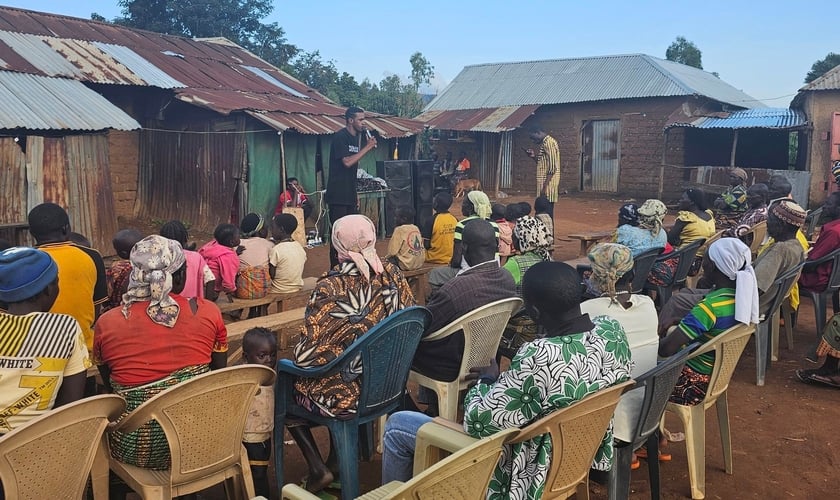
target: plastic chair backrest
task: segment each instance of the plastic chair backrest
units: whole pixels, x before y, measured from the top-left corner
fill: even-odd
[[[486,492],[503,449],[503,445],[519,432],[519,429],[511,428],[499,432],[489,437],[478,440],[473,444],[453,454],[426,470],[383,498],[390,499],[441,499],[466,500],[485,496],[477,492]]]
[[[838,250],[833,251],[834,256],[833,257],[831,274],[830,274],[827,287],[823,293],[840,289],[840,249],[836,249]]]
[[[641,293],[643,289],[652,268],[657,259],[663,250],[662,248],[653,248],[641,253],[634,258],[633,277],[631,284],[632,289],[632,293]]]
[[[470,368],[475,367],[487,366],[496,355],[501,337],[512,314],[521,308],[522,300],[516,296],[490,303],[476,309],[458,318],[447,325],[425,337],[424,340],[438,340],[463,330],[465,342],[460,371],[460,378],[469,373]]]
[[[684,283],[686,280],[692,264],[697,254],[700,247],[704,244],[705,240],[701,238],[670,254],[660,256],[659,259],[661,260],[667,257],[678,257],[679,261],[674,273],[671,285],[678,285]]]
[[[239,463],[241,459],[242,436],[246,417],[259,386],[268,386],[274,382],[274,370],[261,365],[247,364],[216,370],[182,382],[151,398],[126,416],[114,429],[123,432],[131,432],[151,420],[156,420],[164,431],[171,453],[171,481],[173,485],[186,484]]]
[[[117,395],[101,395],[80,400],[66,405],[40,416],[9,432],[0,438],[0,480],[5,490],[5,499],[83,498],[86,482],[91,470],[95,453],[109,420],[116,420],[125,410],[125,401]]]
[[[805,235],[807,240],[811,241],[816,230],[819,224],[822,214],[823,206],[809,212],[806,221],[806,228]]]
[[[767,234],[767,221],[765,220],[754,225],[743,235],[742,239],[746,240],[748,235],[752,235],[752,239],[749,246],[752,254],[755,255],[764,242]]]
[[[546,496],[559,495],[574,490],[579,483],[586,480],[594,457],[606,432],[622,393],[635,383],[630,380],[601,390],[567,407],[557,410],[522,429],[510,443],[522,442],[547,433],[551,435],[552,449],[551,464],[544,490]]]
[[[707,406],[714,401],[727,390],[730,381],[742,352],[750,337],[755,331],[756,325],[738,324],[723,332],[710,341],[700,346],[688,359],[691,359],[707,352],[715,351],[715,359],[704,403]]]
[[[698,249],[697,254],[704,255],[709,246],[716,241],[720,239],[723,235],[725,231],[722,230],[717,232],[707,239],[704,242]]]
[[[644,391],[644,398],[640,409],[639,418],[636,422],[634,431],[632,444],[633,448],[643,443],[659,428],[662,415],[683,368],[687,360],[698,346],[697,344],[691,344],[662,362],[636,379],[636,386],[629,392],[638,391]]]
[[[793,286],[797,281],[800,275],[804,263],[800,263],[777,278],[774,282],[776,289],[776,293],[767,310],[760,312],[766,320],[772,319],[774,313],[779,310],[783,301],[790,293]]]
[[[378,415],[381,410],[397,402],[403,396],[415,351],[426,328],[430,321],[431,313],[423,307],[410,307],[397,312],[388,317],[372,328],[345,351],[344,356],[360,356],[363,368],[363,372],[357,409],[359,419],[371,415]]]

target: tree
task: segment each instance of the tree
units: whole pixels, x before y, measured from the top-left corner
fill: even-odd
[[[840,54],[830,52],[826,57],[818,61],[814,62],[804,80],[805,83],[810,83],[838,65],[840,65]]]
[[[265,24],[260,21],[273,11],[272,0],[119,0],[119,4],[122,9],[122,17],[114,19],[115,23],[156,32],[195,38],[208,37],[225,37],[253,52],[260,57],[281,68],[287,67],[290,61],[300,50],[293,45],[287,43],[283,29],[276,23]]]
[[[415,92],[419,90],[420,85],[424,84],[429,84],[432,77],[434,77],[434,68],[420,52],[416,52],[410,56],[409,60],[411,67],[411,75],[410,77],[414,85]]]
[[[702,62],[702,54],[699,48],[692,42],[687,40],[682,36],[678,36],[666,50],[666,59],[700,69],[703,69]]]

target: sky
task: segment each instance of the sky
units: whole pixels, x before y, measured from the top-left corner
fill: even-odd
[[[274,12],[263,22],[276,22],[284,28],[288,41],[306,51],[319,51],[323,59],[333,61],[339,71],[376,83],[392,73],[405,77],[410,73],[409,56],[419,50],[435,68],[432,90],[442,90],[465,66],[477,64],[638,53],[664,58],[666,48],[680,35],[693,42],[702,52],[703,69],[717,72],[724,81],[771,106],[787,107],[813,63],[831,52],[840,52],[840,33],[833,24],[820,21],[835,10],[836,2],[817,0],[803,4],[789,0],[676,2],[658,0],[575,2],[568,0],[538,1],[483,0],[427,0],[420,2],[374,0],[356,1],[313,0],[293,2],[274,0]],[[0,0],[5,5],[86,18],[94,11],[110,19],[121,14],[117,0]]]

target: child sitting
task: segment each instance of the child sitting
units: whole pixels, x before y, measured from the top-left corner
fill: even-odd
[[[453,250],[455,228],[458,222],[456,218],[448,212],[454,199],[449,193],[441,192],[434,196],[433,200],[434,216],[430,234],[424,235],[424,245],[427,250],[426,257],[426,262],[447,265],[451,261]]]
[[[505,205],[498,203],[493,203],[491,215],[491,219],[498,224],[499,230],[499,254],[504,264],[505,259],[515,253],[513,242],[513,225],[507,221],[505,217],[506,209]]]
[[[188,245],[188,231],[185,225],[179,220],[171,220],[163,225],[160,230],[160,235],[168,239],[178,241],[182,246],[187,268],[187,274],[184,289],[179,293],[182,297],[191,298],[204,298],[214,302],[218,297],[215,288],[215,276],[204,259],[198,252],[194,251],[195,243]]]
[[[246,418],[242,441],[247,452],[256,495],[269,498],[268,468],[272,446],[271,438],[274,426],[274,392],[272,387],[259,387]],[[277,337],[271,330],[261,327],[249,329],[244,335],[242,341],[244,364],[259,364],[275,370],[277,355]]]
[[[112,241],[113,246],[120,260],[114,261],[106,273],[106,277],[108,292],[108,299],[103,305],[103,311],[111,309],[120,306],[122,302],[122,297],[127,291],[128,283],[132,268],[129,258],[131,250],[135,244],[143,238],[142,234],[138,231],[134,229],[125,229],[117,232]]]
[[[228,301],[232,302],[236,287],[236,277],[239,267],[239,259],[235,249],[240,245],[240,233],[238,228],[231,224],[221,224],[214,230],[214,239],[203,246],[198,251],[204,259],[215,277],[215,292],[227,294]]]
[[[549,249],[549,253],[553,253],[554,247],[554,236],[553,213],[551,213],[553,204],[544,196],[540,196],[535,199],[534,207],[535,217],[538,219],[545,225],[548,230],[551,237],[551,246]]]
[[[396,226],[390,240],[385,258],[397,265],[403,270],[416,270],[423,266],[426,256],[422,236],[418,227],[413,224],[415,213],[410,206],[400,206],[395,211],[395,220]]]
[[[269,274],[271,278],[271,291],[277,293],[286,293],[299,291],[304,285],[302,275],[307,257],[306,252],[300,244],[292,239],[292,235],[297,228],[298,224],[296,217],[288,212],[274,216],[272,223],[272,235],[276,243],[269,255]]]

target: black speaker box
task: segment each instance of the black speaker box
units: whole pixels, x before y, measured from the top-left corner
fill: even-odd
[[[413,163],[409,161],[396,160],[398,161],[377,161],[377,175],[385,180],[390,190],[386,196],[385,213],[385,218],[386,238],[391,236],[396,225],[394,219],[395,209],[400,206],[409,206],[414,207],[413,172]]]

